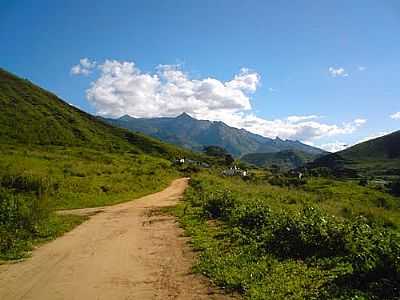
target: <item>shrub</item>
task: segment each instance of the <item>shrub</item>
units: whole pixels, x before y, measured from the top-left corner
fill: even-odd
[[[0,190],[0,253],[2,253],[13,250],[19,246],[17,245],[27,241],[38,233],[38,228],[39,224],[47,219],[49,215],[49,211],[47,208],[47,204],[44,198],[27,198],[20,195],[15,195],[3,189],[4,190]]]
[[[28,247],[29,241],[39,233],[39,228],[42,223],[46,222],[50,214],[49,204],[47,200],[47,195],[52,188],[50,182],[46,178],[36,177],[29,175],[22,174],[20,175],[5,175],[0,178],[0,254],[6,254],[11,257],[18,256],[19,252]]]
[[[15,192],[20,193],[33,193],[40,197],[44,195],[49,193],[52,187],[50,181],[47,177],[39,177],[27,174],[7,174],[0,177],[0,187],[2,187],[15,190]]]
[[[202,247],[206,254],[201,256],[201,271],[223,286],[234,289],[250,297],[257,294],[257,299],[269,299],[282,286],[282,294],[275,299],[300,299],[303,291],[306,299],[400,299],[400,234],[383,222],[385,216],[372,213],[363,217],[353,217],[360,212],[354,209],[351,201],[342,210],[346,219],[334,217],[311,205],[287,205],[280,193],[287,190],[268,186],[267,195],[254,190],[257,186],[231,179],[208,178],[200,181],[197,177],[191,181],[191,187],[185,195],[189,205],[185,207],[187,220],[194,216],[198,217],[195,222],[191,220],[190,227],[201,223],[201,241],[213,241],[213,248]],[[378,194],[367,200],[379,207],[396,207],[395,198]],[[220,227],[221,221],[208,228],[203,216],[222,220],[225,225]],[[313,199],[301,199],[302,194],[297,191],[291,195],[300,203],[312,203]],[[295,266],[299,273],[292,274],[289,265]],[[349,186],[364,192],[366,189],[353,184]],[[293,275],[287,284],[283,279],[289,274]],[[332,187],[332,181],[326,181],[323,186]],[[228,187],[234,191],[229,193]],[[210,230],[206,240],[207,230]],[[315,286],[313,291],[309,286]],[[281,176],[275,178],[286,179]],[[313,189],[319,186],[314,184]]]
[[[217,191],[217,192],[209,194],[207,198],[203,205],[203,209],[206,215],[211,218],[218,218],[225,219],[229,216],[230,212],[235,206],[235,200],[232,196],[228,191]]]
[[[347,248],[354,271],[362,277],[367,277],[371,280],[376,280],[381,278],[385,278],[389,280],[396,281],[400,284],[400,235],[396,232],[388,230],[382,230],[382,228],[369,226],[363,218],[358,218],[355,222],[350,225],[347,241]]]
[[[344,254],[346,240],[343,225],[334,218],[326,215],[314,207],[306,206],[302,211],[296,214],[284,213],[275,215],[273,221],[270,226],[271,233],[269,238],[265,242],[266,249],[271,252],[280,257],[287,258],[306,258],[312,256],[324,257],[335,256]]]
[[[230,218],[230,222],[232,226],[239,226],[246,230],[254,230],[258,232],[262,230],[266,226],[270,220],[272,212],[272,210],[267,206],[258,201],[247,202],[243,203],[235,208],[232,212]]]

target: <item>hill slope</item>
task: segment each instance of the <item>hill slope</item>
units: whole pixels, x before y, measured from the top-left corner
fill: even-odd
[[[270,167],[273,165],[279,166],[281,168],[287,170],[300,167],[309,162],[313,161],[317,156],[315,155],[300,151],[288,150],[278,151],[280,152],[270,153],[253,153],[245,155],[240,159],[243,161],[257,166],[264,167]]]
[[[114,127],[66,103],[55,95],[39,87],[0,68],[0,140],[2,144],[20,144],[43,145],[72,146],[81,146],[93,149],[111,151],[129,150],[130,152],[143,153],[169,157],[184,151],[174,146],[169,145],[143,135]]]
[[[175,118],[135,118],[128,116],[124,116],[118,119],[105,119],[108,123],[135,131],[141,132],[171,143],[195,150],[201,150],[204,146],[213,145],[219,146],[224,148],[230,153],[235,156],[239,156],[250,153],[259,152],[278,152],[282,150],[299,150],[307,153],[316,154],[327,153],[320,149],[306,145],[298,141],[282,140],[278,138],[274,139],[268,138],[255,134],[249,132],[243,129],[239,129],[231,127],[222,122],[213,122],[206,120],[198,120],[193,118],[187,114],[183,113]]]
[[[400,175],[400,131],[397,131],[390,134],[361,143],[339,152],[327,155],[315,160],[315,161],[308,166],[312,168],[322,167],[326,167],[333,170],[337,173],[352,174],[358,173],[364,175]]]
[[[53,94],[0,68],[0,259],[12,259],[19,258],[35,244],[44,240],[55,238],[82,222],[84,218],[73,216],[61,216],[53,213],[53,209],[102,206],[130,200],[163,189],[174,179],[183,175],[172,165],[171,158],[182,155],[196,158],[200,155],[124,129],[114,127],[66,103]]]

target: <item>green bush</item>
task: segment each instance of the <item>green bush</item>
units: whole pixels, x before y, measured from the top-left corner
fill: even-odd
[[[18,193],[24,192],[27,193],[35,193],[38,197],[42,197],[43,195],[48,194],[52,187],[50,181],[47,177],[42,178],[42,177],[33,176],[28,174],[20,174],[16,175],[12,174],[6,174],[0,177],[0,187],[11,189]]]
[[[186,192],[185,217],[183,222],[190,228],[190,234],[199,236],[196,242],[204,252],[200,257],[199,270],[226,288],[235,290],[253,299],[400,299],[400,234],[391,228],[374,221],[379,215],[371,215],[373,220],[366,217],[355,217],[354,212],[349,213],[346,219],[330,215],[308,202],[298,201],[294,204],[284,206],[284,199],[278,200],[279,194],[274,194],[274,199],[268,202],[261,195],[251,196],[256,186],[251,184],[248,191],[244,189],[246,183],[233,179],[218,180],[217,178],[204,176],[191,179],[191,188]],[[207,227],[205,220],[210,218],[222,221],[223,227]],[[381,206],[389,205],[392,200],[389,196]],[[223,188],[222,183],[230,183],[231,189]],[[279,205],[273,207],[274,201],[281,201]],[[355,186],[359,188],[364,192],[364,187]],[[326,186],[331,187],[330,181]]]
[[[343,255],[345,250],[346,238],[344,227],[345,226],[333,218],[310,206],[306,206],[303,210],[296,214],[288,213],[275,214],[271,221],[268,229],[270,233],[265,241],[265,246],[266,250],[282,258],[297,258],[304,259],[312,256],[323,257],[327,257]]]
[[[204,203],[203,208],[206,215],[211,218],[218,218],[227,219],[230,214],[230,212],[233,208],[235,204],[235,201],[230,193],[226,191],[217,191],[209,195],[206,202]]]
[[[349,253],[349,257],[353,267],[354,272],[364,279],[367,277],[371,280],[379,280],[384,279],[397,282],[400,285],[400,235],[394,231],[386,231],[381,228],[368,225],[363,218],[359,218],[351,224],[348,234],[346,247]]]
[[[40,224],[44,222],[48,219],[50,213],[45,197],[24,197],[24,196],[12,193],[4,189],[0,189],[0,253],[4,253],[17,250],[27,243],[30,239],[38,234]]]
[[[250,202],[242,202],[241,205],[237,205],[230,216],[230,223],[232,226],[236,226],[247,232],[249,231],[253,231],[257,233],[263,230],[269,223],[271,219],[272,211],[268,206],[264,205],[258,201]]]

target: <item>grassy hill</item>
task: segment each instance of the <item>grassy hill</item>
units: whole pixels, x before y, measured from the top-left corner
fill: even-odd
[[[241,158],[241,160],[250,164],[261,167],[270,167],[274,165],[278,166],[282,169],[287,170],[300,167],[309,162],[313,160],[318,156],[308,153],[300,151],[288,150],[272,153],[253,153],[245,155]]]
[[[55,95],[39,87],[0,68],[0,259],[19,258],[36,243],[53,238],[69,230],[84,220],[81,216],[59,216],[52,212],[56,209],[89,207],[107,205],[133,199],[163,189],[175,178],[182,176],[172,164],[171,159],[184,156],[196,159],[204,159],[200,155],[137,133],[114,127],[66,103]]]
[[[143,153],[170,158],[177,155],[192,155],[190,152],[148,137],[142,134],[132,132],[112,126],[68,104],[53,94],[33,84],[29,81],[18,77],[0,68],[0,138],[1,144],[16,144],[46,146],[52,145],[70,147],[82,147],[112,152],[127,151],[134,153]]]
[[[342,151],[324,156],[316,160],[309,165],[310,168],[315,168],[326,167],[338,174],[349,175],[353,176],[356,174],[367,176],[400,176],[400,131],[397,131],[390,134],[361,143]]]

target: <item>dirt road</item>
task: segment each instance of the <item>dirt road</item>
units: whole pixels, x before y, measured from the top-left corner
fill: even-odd
[[[164,191],[129,202],[99,209],[83,209],[75,212],[82,214],[98,212],[87,221],[62,237],[40,247],[34,251],[32,257],[20,263],[0,265],[0,300],[16,299],[66,299],[70,300],[107,299],[229,299],[211,289],[206,279],[190,273],[193,257],[179,228],[172,217],[150,213],[157,208],[175,204],[187,186],[187,179],[177,179]]]

